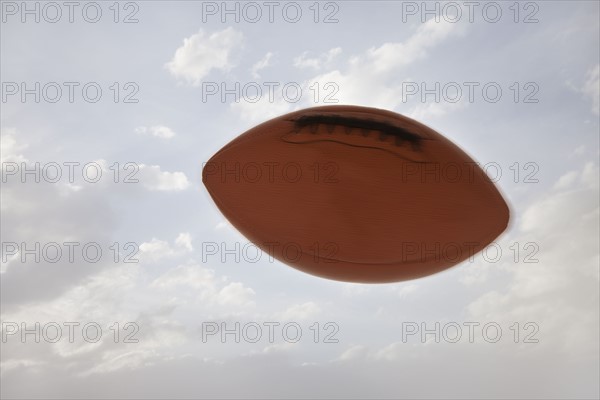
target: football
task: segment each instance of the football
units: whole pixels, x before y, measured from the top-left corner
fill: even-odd
[[[241,233],[268,255],[294,268],[319,277],[348,282],[373,283],[395,282],[419,278],[445,270],[473,256],[487,246],[506,229],[509,219],[509,209],[501,194],[479,165],[455,144],[434,130],[412,119],[387,110],[354,106],[337,105],[304,109],[269,120],[245,132],[219,150],[202,168],[203,183],[220,211]]]

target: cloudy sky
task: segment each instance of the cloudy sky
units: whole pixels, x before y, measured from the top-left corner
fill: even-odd
[[[272,398],[599,398],[599,353],[599,2],[591,1],[479,2],[474,6],[465,3],[384,1],[236,3],[181,1],[102,2],[74,4],[2,1],[1,50],[2,111],[0,120],[2,141],[1,394],[7,398],[53,397],[58,398]],[[222,216],[201,184],[202,163],[240,133],[274,116],[318,104],[354,104],[388,109],[415,118],[445,135],[490,169],[512,210],[511,225],[491,250],[438,275],[396,284],[366,285],[330,281],[307,275],[258,253]]]

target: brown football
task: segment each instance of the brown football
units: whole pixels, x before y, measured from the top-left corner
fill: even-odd
[[[501,194],[476,162],[445,137],[419,122],[390,111],[365,107],[340,105],[310,108],[283,115],[252,128],[223,147],[203,167],[203,182],[221,212],[245,236],[265,252],[284,263],[307,273],[334,280],[368,283],[398,282],[430,275],[455,265],[483,249],[506,229],[509,219],[509,210]]]

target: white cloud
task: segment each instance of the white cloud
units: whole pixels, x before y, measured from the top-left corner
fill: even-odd
[[[426,120],[430,118],[436,118],[444,116],[449,113],[455,111],[465,108],[469,105],[466,101],[458,101],[454,103],[450,102],[440,102],[424,103],[416,105],[415,107],[405,114],[409,117],[418,120]]]
[[[190,185],[190,183],[186,176],[183,172],[173,172],[161,171],[161,167],[157,165],[147,166],[149,165],[139,164],[139,171],[140,181],[146,189],[157,191],[179,191],[186,190]]]
[[[263,354],[269,354],[282,353],[289,352],[294,349],[297,345],[296,343],[286,342],[285,343],[277,344],[270,345],[265,347],[262,351]]]
[[[350,360],[359,359],[363,359],[367,356],[368,352],[368,348],[364,346],[360,345],[355,345],[346,350],[340,355],[339,360],[345,361]]]
[[[270,66],[270,62],[273,56],[273,53],[269,52],[267,53],[266,53],[264,57],[253,65],[251,71],[253,78],[257,79],[261,77],[260,76],[259,71],[269,66]]]
[[[600,271],[598,221],[600,217],[598,184],[599,180],[598,166],[589,162],[581,170],[565,174],[557,182],[551,192],[541,196],[539,200],[523,211],[519,234],[514,239],[521,249],[520,262],[506,262],[504,268],[512,278],[505,291],[494,289],[471,303],[468,309],[472,318],[482,320],[492,320],[500,322],[530,321],[539,324],[544,332],[544,346],[552,346],[574,357],[584,354],[598,353],[599,285]],[[536,245],[539,249],[533,256],[532,262],[524,262],[524,257],[531,254]],[[528,248],[523,247],[527,243],[535,243]]]
[[[461,25],[443,21],[437,22],[432,18],[420,26],[415,33],[409,39],[404,42],[396,42],[388,43],[368,51],[368,57],[375,72],[387,72],[408,65],[425,56],[430,48],[440,43],[450,36],[460,31]]]
[[[148,134],[160,138],[169,139],[175,136],[175,132],[174,132],[168,127],[160,125],[156,125],[158,126],[154,126],[148,127],[144,126],[136,127],[134,131],[137,134],[142,135],[146,135]]]
[[[168,243],[168,242],[153,238],[150,242],[146,242],[142,243],[139,247],[141,256],[145,258],[150,260],[157,261],[163,258],[171,256],[175,253]]]
[[[95,188],[105,188],[109,185],[114,184],[116,179],[114,164],[110,163],[104,159],[96,159],[89,162],[81,162],[73,168],[73,183],[68,181],[69,173],[67,167],[61,166],[62,177],[57,183],[47,188],[54,187],[58,189],[57,193],[63,197],[80,192],[84,189],[91,190]],[[181,191],[186,189],[191,185],[184,172],[174,172],[162,171],[160,166],[139,164],[137,170],[132,170],[129,166],[126,170],[122,164],[118,183],[126,179],[133,180],[137,179],[144,188],[154,191]],[[12,134],[2,135],[2,163],[9,162],[23,163],[27,169],[34,169],[34,165],[27,160],[19,151],[27,147],[18,143]],[[18,170],[24,166],[18,165],[17,170],[17,175],[12,175],[12,181],[16,181],[18,177]],[[1,208],[6,209],[4,202]],[[38,164],[37,169],[42,169]],[[4,163],[1,168],[5,168]],[[120,185],[124,187],[128,185]]]
[[[466,286],[476,287],[483,284],[488,281],[488,277],[490,273],[490,269],[494,267],[494,265],[490,263],[480,262],[470,262],[472,263],[467,263],[461,266],[461,276],[459,277],[459,281]]]
[[[37,182],[30,177],[22,181],[17,175],[2,184],[1,196],[2,224],[2,237],[5,242],[26,243],[27,247],[39,242],[41,246],[50,242],[61,243],[71,241],[82,243],[99,242],[102,246],[110,242],[110,235],[115,225],[114,215],[109,199],[110,191],[105,190],[107,185],[91,183],[87,184],[87,190],[78,190],[78,185],[68,185],[66,177],[63,182],[53,183]],[[94,274],[110,266],[106,256],[99,262],[92,264],[94,268],[81,267],[82,258],[70,261],[63,246],[61,258],[48,265],[32,261],[31,257],[26,258],[25,262],[15,258],[10,259],[0,267],[2,274],[2,302],[3,310],[12,310],[19,305],[44,299],[53,299]],[[35,167],[28,154],[22,154],[21,149],[26,148],[15,135],[16,130],[10,129],[10,141],[4,134],[2,146],[3,157],[24,163],[26,168],[32,171]],[[100,169],[106,170],[107,166],[103,160],[95,160]],[[74,173],[77,184],[82,180],[83,173]],[[104,182],[111,182],[111,174],[105,174]],[[49,150],[47,159],[52,160],[56,155]],[[24,285],[28,287],[27,291],[19,290]],[[63,176],[68,175],[63,168]]]
[[[0,363],[0,374],[4,375],[4,374],[15,369],[24,368],[28,370],[39,370],[35,367],[41,366],[46,364],[46,362],[42,361],[26,359],[8,359]]]
[[[591,111],[596,115],[600,115],[600,64],[599,64],[589,70],[586,74],[586,80],[580,90],[585,96],[591,99],[592,103]]]
[[[108,351],[102,354],[101,358],[97,364],[92,367],[77,374],[78,377],[85,377],[93,374],[104,373],[126,369],[131,370],[138,368],[144,365],[150,365],[152,363],[148,361],[155,357],[155,352],[150,349],[139,349],[139,348],[134,351],[122,352],[124,351],[118,350]]]
[[[13,255],[9,255],[3,254],[3,259],[1,263],[0,261],[0,274],[3,274],[7,272],[10,264],[18,264],[20,259],[21,255],[20,251],[16,251]],[[6,258],[6,262],[4,262],[4,258]]]
[[[114,371],[143,369],[155,364],[159,365],[169,360],[178,359],[187,353],[179,347],[190,343],[195,334],[187,330],[174,313],[177,307],[190,307],[182,315],[190,315],[188,311],[218,313],[219,307],[227,316],[254,305],[255,292],[240,282],[228,282],[226,277],[216,275],[214,271],[195,264],[183,265],[173,268],[153,279],[141,256],[140,263],[115,265],[96,274],[65,291],[54,299],[23,303],[9,311],[3,311],[3,321],[20,321],[31,327],[37,322],[44,324],[53,320],[60,325],[65,321],[73,321],[81,323],[75,330],[75,342],[64,339],[53,345],[44,341],[38,346],[23,346],[17,335],[12,335],[3,347],[2,373],[10,373],[15,370],[35,371],[39,366],[47,374],[49,365],[79,379],[99,374],[106,374]],[[76,329],[91,321],[99,323],[103,334],[97,343],[88,343]],[[123,328],[126,322],[134,322],[140,328],[133,337],[140,341],[131,345],[123,344],[123,338],[133,330]],[[164,242],[155,241],[139,246],[147,251],[172,253]],[[180,247],[186,248],[190,241],[189,235],[185,233],[179,235],[176,241]],[[120,325],[120,340],[114,341],[114,325],[117,321]]]
[[[417,291],[419,286],[417,284],[413,283],[405,283],[395,286],[394,285],[394,289],[398,294],[400,298],[404,298],[408,296]]]
[[[180,233],[175,240],[175,247],[171,246],[168,242],[154,238],[149,242],[142,243],[139,247],[141,257],[146,260],[154,261],[158,261],[164,258],[179,256],[194,250],[191,244],[191,235],[188,233]]]
[[[258,101],[253,103],[251,102],[243,101],[231,103],[230,107],[235,113],[239,115],[242,120],[250,122],[254,122],[264,121],[289,112],[293,109],[293,105],[290,103],[285,101],[281,96],[276,94],[274,101],[270,101],[269,96],[264,94]]]
[[[566,189],[568,188],[575,183],[575,182],[580,176],[580,172],[578,171],[571,171],[561,176],[554,186],[554,189]]]
[[[304,52],[293,60],[293,65],[298,68],[312,68],[316,70],[329,66],[334,59],[343,52],[341,47],[335,47],[317,57],[313,58],[308,58],[308,52]]]
[[[431,20],[418,27],[414,34],[402,42],[393,42],[369,49],[362,54],[349,57],[344,68],[330,70],[302,82],[301,86],[303,94],[299,102],[293,103],[282,95],[281,90],[275,92],[275,99],[271,100],[268,95],[264,95],[256,102],[243,101],[232,103],[231,107],[243,120],[256,123],[304,107],[337,103],[365,105],[387,109],[393,109],[400,105],[402,100],[402,69],[409,64],[424,58],[430,49],[438,45],[452,36],[462,34],[465,29],[462,24]],[[341,54],[341,48],[336,47],[316,58],[308,58],[305,52],[294,60],[295,66],[322,70],[330,66],[335,57]],[[419,105],[411,112],[417,116],[441,116],[465,106],[462,102],[445,104]]]
[[[36,321],[43,325],[53,320],[61,326],[63,321],[94,321],[101,325],[103,329],[109,329],[104,324],[110,321],[134,321],[138,313],[132,309],[133,304],[126,299],[128,293],[136,287],[135,278],[139,272],[138,266],[131,264],[126,266],[122,264],[107,269],[90,277],[81,283],[70,288],[54,299],[24,303],[19,308],[3,313],[3,319],[22,322],[31,327]],[[93,352],[99,349],[105,340],[110,342],[111,338],[107,335],[95,344],[84,341],[81,335],[77,335],[76,340],[72,343],[66,340],[62,340],[52,346],[40,348],[35,361],[45,361],[53,355],[57,355],[62,358]],[[20,354],[24,349],[7,345],[5,349],[9,354]]]
[[[173,290],[180,294],[184,288],[193,289],[195,297],[200,307],[211,306],[216,306],[233,307],[237,311],[241,307],[255,306],[253,299],[256,293],[252,288],[248,288],[242,282],[228,282],[227,277],[218,277],[213,270],[194,264],[188,265],[180,265],[175,268],[168,271],[153,281],[150,287],[159,288],[168,292]]]
[[[461,35],[464,31],[464,27],[460,24],[455,24],[442,21],[437,23],[432,19],[419,26],[415,32],[403,42],[392,42],[368,49],[365,54],[354,56],[349,59],[346,71],[333,70],[311,79],[308,86],[316,83],[323,85],[328,82],[336,82],[339,86],[339,93],[336,97],[341,103],[352,104],[367,104],[371,106],[392,109],[398,106],[401,100],[401,80],[395,81],[395,77],[401,76],[403,68],[425,57],[430,49],[438,45],[454,35]]]
[[[12,128],[3,128],[0,135],[0,159],[2,163],[9,162],[17,162],[15,163],[27,162],[27,159],[19,152],[28,146],[21,144],[20,145],[14,137],[18,135],[16,129]],[[2,168],[4,168],[4,164],[2,164]]]
[[[344,283],[342,287],[342,293],[346,296],[358,296],[366,294],[371,293],[373,288],[371,286],[367,285],[360,285],[352,283]]]
[[[204,78],[214,69],[225,71],[229,71],[234,65],[231,59],[231,55],[236,48],[239,47],[243,39],[243,34],[230,27],[223,30],[215,32],[209,35],[205,34],[203,30],[189,37],[184,39],[183,45],[177,49],[172,60],[165,65],[173,76],[184,80],[194,86],[199,86]]]
[[[243,306],[254,305],[252,298],[255,294],[254,290],[250,288],[246,288],[242,283],[238,282],[232,282],[226,286],[221,289],[218,295],[218,302],[223,305]]]
[[[189,251],[193,251],[193,248],[191,240],[191,235],[188,233],[180,233],[178,237],[176,238],[175,243],[178,246],[186,249]]]
[[[277,318],[284,320],[289,320],[293,321],[302,320],[306,320],[310,318],[313,318],[321,312],[320,307],[314,302],[310,301],[304,303],[291,306],[281,313],[277,313]]]
[[[555,191],[524,211],[520,230],[526,232],[534,232],[541,231],[552,234],[566,234],[564,226],[578,227],[572,219],[575,215],[578,221],[585,215],[597,209],[598,205],[593,195],[598,192],[598,166],[592,163],[587,163],[580,171],[570,172],[561,177],[554,186]],[[577,182],[577,187],[571,188]],[[572,190],[558,190],[568,188]],[[556,210],[564,210],[559,212]]]
[[[213,296],[215,292],[215,287],[217,282],[215,276],[214,271],[195,265],[181,265],[168,271],[153,281],[151,287],[166,289],[169,289],[184,286],[197,290],[208,290]]]
[[[585,145],[580,145],[574,150],[573,151],[571,155],[574,156],[580,156],[584,154],[586,149]]]
[[[223,220],[219,222],[215,227],[216,230],[228,229],[232,229],[233,228],[231,224],[228,220]]]

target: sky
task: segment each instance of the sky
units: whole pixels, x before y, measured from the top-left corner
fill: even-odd
[[[45,3],[1,1],[1,83],[1,316],[0,395],[10,398],[599,398],[599,385],[599,231],[600,9],[597,1],[474,2],[317,1],[279,2],[228,2],[166,1]],[[336,282],[307,275],[261,253],[224,218],[201,183],[201,167],[221,147],[255,125],[291,111],[326,104],[350,104],[387,109],[421,121],[453,141],[484,167],[511,207],[511,226],[484,252],[441,273],[411,281],[376,285]]]

